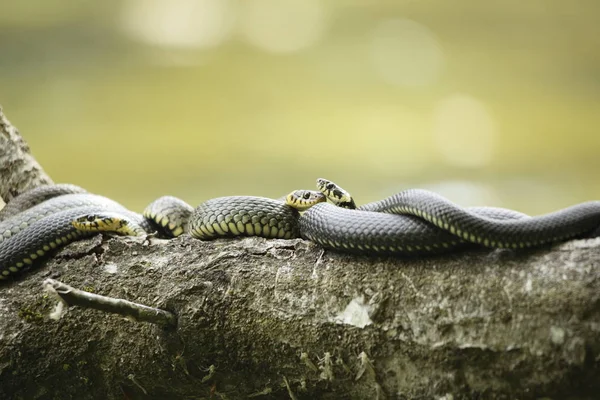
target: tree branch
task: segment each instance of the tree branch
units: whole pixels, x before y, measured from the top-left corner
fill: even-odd
[[[149,322],[164,327],[175,327],[176,323],[176,316],[167,311],[135,303],[122,299],[113,298],[99,295],[74,288],[61,282],[51,279],[46,279],[44,282],[45,289],[56,295],[58,299],[62,301],[67,306],[71,305],[94,309],[110,313],[115,313],[139,322]]]
[[[32,156],[28,145],[23,139],[18,131],[9,121],[3,112],[1,104],[0,107],[0,198],[6,202],[26,190],[45,184],[49,184],[53,183],[49,176],[44,172],[42,168]]]
[[[451,394],[456,398],[485,397],[489,398],[590,397],[599,392],[600,316],[600,239],[574,241],[551,248],[521,254],[505,250],[470,252],[425,259],[371,258],[335,254],[303,240],[232,239],[204,242],[185,236],[172,240],[133,238],[96,238],[71,244],[43,266],[0,288],[0,398],[28,397],[28,390],[64,397],[93,398],[144,398],[140,386],[153,398],[187,398],[191,396],[236,399],[269,394],[273,398],[317,398],[397,398],[400,392],[407,398],[433,398]],[[50,276],[85,290],[172,310],[178,315],[177,330],[165,330],[150,324],[131,324],[120,317],[78,308],[56,321],[49,319],[55,302],[39,291],[39,283]]]

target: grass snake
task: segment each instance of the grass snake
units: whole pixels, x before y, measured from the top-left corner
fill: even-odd
[[[251,236],[286,239],[301,237],[318,243],[326,248],[352,253],[401,255],[446,252],[466,245],[516,249],[529,248],[577,237],[595,236],[600,230],[600,201],[586,202],[545,215],[532,217],[511,210],[489,207],[463,208],[432,192],[416,189],[406,190],[382,200],[357,207],[349,193],[331,181],[320,178],[317,182],[318,191],[298,190],[281,199],[250,196],[232,196],[210,199],[195,208],[172,196],[161,197],[149,205],[142,216],[107,198],[89,193],[74,185],[56,185],[37,188],[13,199],[0,213],[0,280],[20,271],[57,248],[81,237],[104,231],[125,235],[140,235],[152,232],[164,237],[174,237],[187,233],[196,238],[206,240],[222,237]]]
[[[151,230],[150,224],[141,215],[131,212],[117,202],[102,196],[87,193],[82,189],[72,185],[53,185],[38,187],[17,197],[7,204],[8,210],[2,214],[3,219],[0,223],[0,280],[19,272],[24,268],[32,265],[54,250],[76,239],[104,231],[125,235],[140,235]]]

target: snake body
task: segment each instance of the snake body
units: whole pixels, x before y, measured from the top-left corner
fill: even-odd
[[[531,217],[512,210],[490,207],[460,207],[441,196],[425,190],[407,190],[379,201],[356,207],[354,200],[346,191],[328,180],[319,179],[317,187],[336,205],[311,200],[313,205],[301,215],[289,205],[297,201],[290,194],[286,199],[286,205],[279,200],[247,196],[234,196],[211,199],[197,207],[186,222],[189,226],[187,230],[194,237],[205,240],[221,237],[244,236],[261,236],[269,238],[291,238],[299,236],[318,243],[327,248],[347,252],[373,254],[422,254],[446,252],[461,247],[477,245],[495,248],[528,248],[585,235],[600,225],[600,202],[583,203],[545,216]],[[301,198],[304,193],[310,198],[309,191],[299,191],[295,198]],[[159,209],[154,208],[152,214],[162,215]]]
[[[82,193],[83,189],[68,185],[57,185],[39,187],[16,198],[7,205],[13,210],[22,209],[28,205],[36,204],[0,222],[0,279],[4,279],[11,274],[19,272],[22,268],[29,266],[53,250],[79,238],[101,231],[107,231],[129,235],[138,235],[151,229],[149,223],[141,216],[128,210],[118,203],[105,197],[88,193]],[[77,221],[90,217],[90,221]]]
[[[140,216],[134,214],[118,203],[106,197],[88,193],[82,193],[80,194],[67,194],[57,197],[52,198],[22,212],[4,221],[0,222],[0,244],[4,240],[26,229],[33,223],[38,220],[68,209],[87,207],[95,207],[96,209],[115,210],[121,211],[127,214],[138,223],[147,226],[148,223]]]
[[[584,203],[542,216],[532,217],[512,210],[490,207],[480,207],[464,208],[433,192],[417,189],[406,190],[382,200],[356,207],[350,195],[338,186],[324,179],[318,179],[317,185],[338,207],[327,204],[315,205],[300,218],[300,228],[303,237],[315,241],[328,248],[351,252],[404,254],[444,252],[467,243],[494,248],[506,248],[519,249],[539,246],[588,234],[600,225],[600,201],[594,201]]]
[[[49,199],[68,194],[86,193],[86,190],[78,186],[70,184],[56,184],[54,185],[44,185],[25,192],[12,200],[3,208],[0,211],[0,221],[5,220],[17,214]]]
[[[169,196],[161,197],[146,208],[143,218],[110,199],[86,193],[80,188],[68,185],[35,189],[11,201],[2,215],[7,218],[0,223],[0,280],[18,271],[54,249],[92,232],[107,231],[128,235],[137,235],[158,230],[160,236],[173,237],[186,233],[203,240],[236,236],[257,236],[286,239],[301,237],[314,241],[329,249],[365,254],[405,254],[446,252],[466,245],[517,249],[528,248],[588,235],[593,231],[600,232],[600,201],[585,202],[550,214],[532,217],[510,210],[489,207],[463,208],[432,192],[415,189],[407,190],[382,200],[356,207],[353,197],[330,181],[319,179],[317,186],[320,191],[296,191],[280,200],[250,196],[233,196],[210,199],[194,209],[182,200]],[[324,203],[325,197],[335,204]]]
[[[154,201],[144,209],[143,215],[150,224],[152,229],[157,231],[160,234],[166,237],[176,237],[188,231],[188,222],[193,211],[193,207],[188,204],[184,201],[178,198],[171,196],[163,196]]]
[[[32,265],[37,259],[43,257],[49,252],[65,245],[79,238],[104,230],[132,235],[139,235],[144,230],[138,225],[131,221],[122,218],[123,214],[119,212],[111,212],[102,207],[94,206],[70,208],[33,222],[25,231],[10,237],[3,241],[0,254],[0,277],[5,277],[18,272],[24,267]],[[94,229],[77,229],[72,222],[82,218],[87,218],[93,216],[92,224],[99,224],[102,218],[119,221],[119,227],[105,229],[99,225]]]
[[[522,218],[498,220],[485,213],[477,212],[458,206],[447,199],[433,192],[417,189],[409,189],[388,198],[378,204],[379,210],[385,212],[408,214],[419,217],[437,227],[469,242],[493,248],[527,248],[570,239],[590,232],[600,225],[600,201],[592,201],[583,203],[544,215],[528,218]]]
[[[304,238],[314,241],[330,249],[362,253],[410,254],[447,252],[468,242],[491,248],[529,248],[584,235],[600,225],[600,202],[589,202],[543,216],[532,217],[510,210],[483,207],[471,208],[462,208],[434,193],[425,191],[406,191],[379,202],[371,203],[357,209],[345,209],[329,204],[319,204],[308,210],[300,219],[300,229]]]
[[[190,220],[189,232],[194,237],[201,239],[212,239],[217,237],[236,236],[259,236],[269,238],[292,238],[299,237],[299,233],[297,220],[299,216],[298,211],[282,202],[277,200],[262,197],[246,196],[231,196],[212,199],[205,202],[195,209]]]

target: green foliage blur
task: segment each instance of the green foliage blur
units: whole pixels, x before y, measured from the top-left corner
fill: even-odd
[[[279,197],[297,188],[313,188],[316,177],[328,177],[353,193],[359,203],[375,200],[409,187],[429,188],[461,204],[504,206],[535,214],[600,197],[600,3],[594,0],[567,1],[560,0],[487,2],[474,0],[389,1],[261,0],[114,0],[103,2],[54,0],[6,1],[0,14],[0,105],[29,143],[36,158],[56,182],[70,182],[115,199],[138,211],[159,195],[174,194],[195,205],[211,197],[241,194]]]

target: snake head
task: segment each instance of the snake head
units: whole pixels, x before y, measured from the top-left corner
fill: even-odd
[[[333,182],[323,178],[317,178],[317,186],[318,190],[322,192],[331,202],[340,207],[344,208],[355,209],[356,207],[355,203],[350,193],[345,190],[338,185]]]
[[[126,217],[117,213],[107,212],[100,212],[83,215],[72,221],[72,225],[77,229],[81,231],[92,232],[113,232],[123,235],[136,236],[140,234],[142,229],[137,224]]]
[[[327,198],[323,193],[317,191],[305,190],[296,190],[287,195],[285,200],[286,204],[300,211],[304,211],[316,204],[322,202],[326,202]]]

